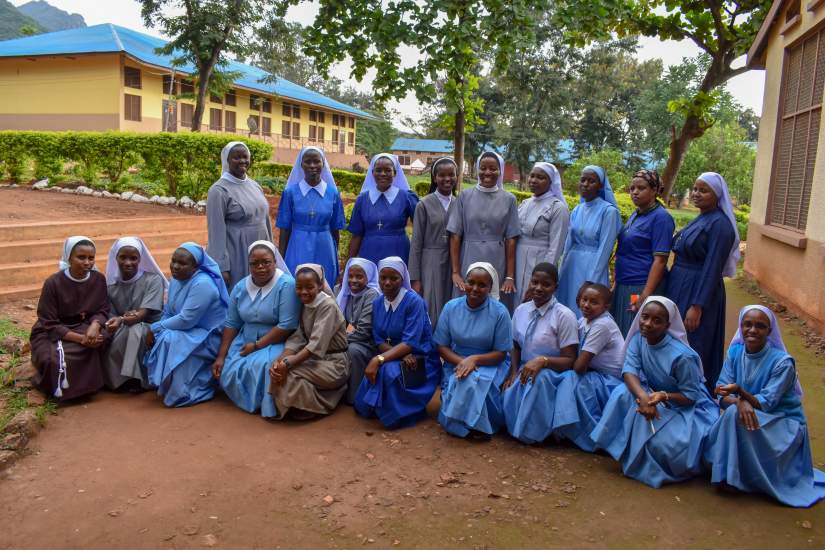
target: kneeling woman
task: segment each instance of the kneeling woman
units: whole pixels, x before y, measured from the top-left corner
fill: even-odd
[[[505,306],[498,300],[499,286],[498,274],[490,263],[479,262],[469,265],[465,278],[466,295],[449,301],[442,311],[433,339],[444,362],[443,367],[441,407],[438,419],[447,432],[458,437],[477,435],[487,438],[498,431],[504,423],[500,389],[509,371],[507,356],[512,347],[512,334],[509,314]]]
[[[260,240],[252,243],[248,250],[249,275],[237,284],[230,295],[229,308],[219,352],[213,366],[213,374],[232,401],[243,410],[250,413],[260,412],[263,417],[274,417],[278,414],[269,391],[269,367],[284,349],[284,343],[297,326],[300,305],[295,294],[295,282],[279,252],[271,242]]]
[[[393,429],[412,425],[426,416],[426,406],[432,397],[438,384],[440,363],[437,351],[432,341],[432,330],[425,303],[411,288],[407,267],[399,257],[388,257],[378,264],[380,285],[383,295],[377,298],[373,305],[373,337],[379,353],[369,361],[355,399],[355,411],[366,417],[378,417],[385,427]]]
[[[347,341],[346,322],[325,280],[324,270],[319,264],[303,264],[296,268],[296,292],[302,304],[299,327],[286,341],[284,351],[273,364],[269,372],[271,379],[270,391],[277,410],[276,418],[281,419],[288,415],[297,420],[304,420],[320,415],[327,415],[332,412],[346,392],[349,373],[349,359],[347,353]]]
[[[95,245],[90,239],[81,236],[69,237],[64,243],[59,271],[48,278],[43,285],[37,309],[37,320],[31,331],[32,362],[38,371],[32,382],[47,395],[63,401],[96,392],[103,386],[101,359],[101,350],[106,340],[106,332],[101,329],[108,318],[109,306],[104,275],[94,270],[95,256]]]
[[[574,313],[558,301],[554,295],[557,287],[558,273],[554,264],[543,262],[534,267],[528,288],[532,300],[519,306],[513,316],[513,340],[512,365],[506,383],[503,401],[506,424],[510,434],[524,443],[540,443],[561,427],[577,422],[578,417],[574,394],[577,376],[573,369],[578,344],[577,321]]]
[[[149,388],[148,377],[143,359],[148,348],[147,339],[151,332],[150,324],[160,319],[163,306],[164,291],[169,284],[164,274],[141,239],[134,237],[125,237],[117,240],[110,250],[106,270],[109,298],[113,317],[108,320],[105,326],[112,338],[104,356],[104,382],[109,389],[117,389],[125,385],[136,391]]]
[[[644,302],[631,327],[626,341],[623,374],[625,384],[613,392],[605,408],[601,419],[591,434],[596,446],[605,450],[621,464],[625,475],[655,488],[667,483],[682,481],[700,473],[704,437],[720,413],[704,386],[701,362],[697,353],[689,347],[683,323],[675,304],[667,298],[653,295]]]
[[[150,383],[156,387],[166,406],[173,407],[189,406],[211,399],[214,395],[216,385],[212,378],[212,365],[217,355],[221,341],[221,332],[225,321],[229,298],[219,266],[198,244],[189,242],[183,244],[173,253],[170,268],[173,277],[169,289],[168,301],[164,308],[161,320],[151,324],[154,342],[145,359]]]
[[[725,411],[710,430],[706,443],[705,460],[711,464],[712,482],[731,486],[743,491],[765,493],[789,506],[808,507],[825,497],[825,474],[814,469],[806,421],[801,402],[802,391],[793,359],[786,351],[776,317],[764,306],[750,305],[739,311],[739,330],[732,341],[715,392],[721,399],[720,403]]]

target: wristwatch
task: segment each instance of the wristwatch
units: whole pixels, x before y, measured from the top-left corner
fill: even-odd
[[[282,359],[283,364],[289,369],[290,367],[291,366],[289,361],[286,357]]]
[[[380,366],[384,364],[386,360],[384,356],[382,355],[378,355],[377,358]]]

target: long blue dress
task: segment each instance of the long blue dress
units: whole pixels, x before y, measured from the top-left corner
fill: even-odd
[[[573,389],[578,419],[574,422],[558,427],[556,434],[572,441],[581,449],[592,453],[596,445],[589,436],[601,418],[605,406],[616,387],[623,383],[620,377],[622,366],[622,350],[624,341],[618,326],[609,313],[606,312],[589,323],[585,318],[579,319],[579,354],[586,351],[594,355],[585,373],[577,376],[576,383]]]
[[[289,274],[284,273],[278,279],[269,293],[262,298],[259,293],[252,300],[247,291],[247,278],[241,280],[232,291],[225,326],[239,331],[229,348],[220,378],[220,384],[230,399],[241,409],[250,413],[260,412],[263,417],[271,418],[277,416],[274,401],[268,391],[270,383],[269,368],[282,352],[284,343],[270,345],[244,356],[239,353],[244,344],[257,341],[275,327],[289,331],[297,328],[300,312],[300,303],[295,293],[295,281]]]
[[[736,407],[723,405],[726,409],[708,433],[704,456],[711,467],[711,482],[716,483],[724,482],[743,491],[765,493],[789,506],[808,507],[825,497],[825,474],[813,467],[812,457],[806,419],[802,408],[801,397],[794,389],[796,371],[793,359],[783,351],[767,345],[754,355],[746,353],[743,344],[735,344],[729,349],[718,384],[736,383],[760,402],[762,409],[754,409],[760,428],[749,432],[738,419]]]
[[[504,419],[500,387],[509,372],[509,361],[505,354],[505,360],[496,365],[480,366],[466,378],[458,380],[454,375],[456,365],[443,362],[441,406],[438,419],[447,432],[458,437],[466,437],[472,429],[492,436],[504,425]],[[509,313],[501,302],[488,298],[479,308],[470,308],[465,297],[459,297],[448,302],[442,310],[433,340],[437,346],[446,346],[462,357],[496,351],[508,353],[512,347],[512,333]]]
[[[575,299],[581,286],[585,281],[599,283],[610,286],[608,269],[609,261],[613,251],[621,221],[620,213],[615,206],[599,197],[590,201],[581,203],[571,213],[569,232],[565,244],[559,277],[559,283],[556,295],[559,301],[575,313],[578,318],[582,316]]]
[[[708,431],[719,415],[719,409],[712,400],[701,380],[698,355],[685,344],[667,333],[658,344],[651,345],[638,333],[632,337],[626,353],[622,374],[630,373],[639,377],[646,391],[680,392],[694,403],[690,405],[680,406],[671,401],[658,407],[660,418],[649,421],[637,411],[636,399],[624,383],[614,390],[591,437],[598,448],[602,448],[621,464],[624,475],[656,488],[666,483],[683,481],[700,473],[704,439]]]
[[[725,319],[726,297],[722,272],[735,239],[735,233],[729,220],[721,210],[717,208],[709,212],[701,214],[675,236],[673,248],[675,260],[668,276],[666,296],[676,303],[682,318],[686,316],[689,308],[695,304],[702,307],[701,322],[695,331],[688,333],[689,345],[700,355],[708,388],[714,388],[723,364],[725,344]]]
[[[291,233],[285,257],[285,261],[290,270],[294,273],[297,266],[306,263],[316,263],[323,266],[325,275],[330,286],[334,286],[338,273],[338,256],[335,242],[330,231],[343,229],[345,225],[344,211],[339,192],[332,185],[326,185],[323,197],[317,187],[310,188],[304,196],[300,185],[294,185],[285,189],[280,201],[276,226],[283,229],[289,229]]]
[[[575,395],[578,376],[573,370],[557,372],[549,368],[543,368],[534,379],[523,384],[518,377],[504,393],[503,403],[506,426],[511,436],[525,443],[541,443],[558,429],[579,421]],[[574,313],[554,299],[539,308],[531,301],[521,304],[513,314],[513,340],[521,349],[521,362],[519,372],[526,362],[539,356],[558,357],[562,348],[578,344],[577,322]],[[538,316],[534,330],[529,329],[533,316]]]
[[[145,360],[151,386],[156,386],[166,406],[177,407],[193,405],[213,398],[216,387],[211,368],[220,346],[221,336],[227,309],[214,282],[206,273],[199,271],[185,281],[171,280],[168,301],[163,310],[161,320],[152,324],[150,328],[154,334],[155,341]]]
[[[433,395],[439,380],[440,360],[432,339],[432,330],[424,301],[414,291],[407,291],[395,310],[385,308],[384,297],[380,295],[373,303],[373,334],[376,345],[387,343],[393,346],[403,342],[411,347],[415,355],[425,357],[426,381],[423,385],[413,388],[405,388],[401,376],[400,360],[387,361],[379,368],[375,384],[364,377],[357,391],[354,404],[355,410],[364,417],[376,417],[389,429],[410,426],[426,416],[425,408]]]
[[[369,260],[377,265],[381,259],[392,256],[400,256],[406,265],[409,259],[410,241],[406,233],[407,222],[413,218],[418,201],[417,195],[411,191],[399,190],[393,201],[389,203],[385,195],[380,195],[374,205],[370,199],[369,192],[363,192],[357,197],[348,228],[351,234],[363,236],[358,256]]]

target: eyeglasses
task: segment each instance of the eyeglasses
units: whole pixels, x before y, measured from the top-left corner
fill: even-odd
[[[257,268],[262,267],[267,268],[271,267],[274,263],[273,261],[269,260],[262,260],[260,261],[250,261],[248,265],[252,268]]]

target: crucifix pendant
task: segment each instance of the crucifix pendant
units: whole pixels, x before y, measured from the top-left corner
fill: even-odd
[[[314,210],[314,208],[312,208],[309,213],[309,216],[312,218],[314,218],[316,214]]]
[[[377,224],[378,229],[381,230],[384,224],[383,223],[380,219]]]

